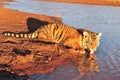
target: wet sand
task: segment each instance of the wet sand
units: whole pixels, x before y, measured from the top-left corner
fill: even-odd
[[[15,31],[16,29],[15,30],[12,28],[20,28],[16,30],[20,31],[18,30],[23,31],[28,31],[28,28],[30,32],[31,31],[36,30],[34,28],[36,28],[45,24],[55,22],[60,22],[62,21],[58,18],[48,16],[44,15],[40,14],[42,15],[38,14],[34,14],[25,12],[19,12],[19,11],[6,8],[0,8],[0,19],[1,17],[0,21],[0,25],[3,25],[0,27],[2,31],[3,30],[8,30],[12,29],[12,31]],[[31,30],[31,28],[32,26],[33,28],[33,30]],[[35,22],[37,23],[34,23]]]
[[[0,42],[0,73],[3,73],[4,69],[6,71],[10,71],[11,73],[11,69],[17,72],[15,73],[21,75],[21,71],[20,73],[19,70],[23,70],[27,68],[31,69],[38,63],[35,63],[38,58],[33,58],[33,56],[36,57],[36,55],[45,52],[47,53],[47,51],[49,52],[51,51],[52,53],[54,48],[55,49],[54,45],[48,45],[38,41],[33,41],[28,39],[24,39],[16,38],[5,37],[1,35],[3,31],[20,32],[32,32],[38,28],[43,25],[45,25],[49,23],[56,23],[54,22],[62,23],[62,22],[59,18],[53,17],[48,16],[40,14],[36,14],[24,12],[21,12],[19,11],[6,8],[0,8]],[[28,74],[43,73],[51,71],[55,66],[53,68],[51,67],[44,69],[43,68],[45,67],[40,67],[42,68],[38,70],[38,67],[37,69],[32,71],[33,72],[25,72],[26,75],[26,73]],[[48,55],[46,54],[41,54],[40,58],[41,57],[42,57],[41,61],[38,62],[40,63],[44,62],[46,63],[48,59],[49,58],[44,58],[43,55]],[[54,46],[52,48],[51,50],[50,46]],[[56,54],[52,56],[56,56],[59,54]],[[1,79],[1,75],[3,79],[3,77],[1,74],[0,77]],[[44,50],[49,49],[46,51]],[[25,40],[25,45],[24,43]],[[15,56],[16,54],[16,58]],[[49,54],[48,56],[50,56]],[[56,65],[58,65],[57,63]],[[43,66],[45,66],[44,64]],[[42,51],[43,50],[45,51]],[[40,70],[42,71],[39,71]]]
[[[85,4],[98,5],[103,5],[116,6],[120,6],[120,1],[118,0],[45,0],[43,1],[48,1],[59,2],[63,2],[74,3],[81,4]]]
[[[24,32],[28,33],[32,32],[41,26],[49,23],[53,23],[57,22],[58,23],[62,23],[62,20],[59,18],[48,16],[40,14],[36,14],[24,12],[21,12],[19,11],[6,8],[0,8],[0,50],[0,73],[3,73],[0,75],[0,79],[12,79],[12,78],[17,76],[17,77],[26,75],[30,75],[44,73],[53,72],[58,66],[67,64],[71,62],[71,61],[74,62],[75,65],[78,66],[79,71],[84,75],[86,73],[93,70],[94,71],[99,71],[98,63],[97,65],[95,56],[94,59],[91,60],[85,53],[85,55],[77,54],[79,53],[71,49],[68,49],[63,46],[55,44],[49,43],[45,43],[40,41],[36,39],[20,38],[6,37],[1,35],[3,31],[4,32],[8,31],[13,32]],[[85,64],[87,64],[85,68],[84,62],[88,62]],[[5,77],[9,75],[9,77]],[[74,76],[75,78],[77,77],[75,76]],[[77,78],[80,78],[81,76],[80,77]]]

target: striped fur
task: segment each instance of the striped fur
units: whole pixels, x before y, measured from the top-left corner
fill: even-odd
[[[85,53],[85,49],[89,49],[91,51],[95,51],[99,44],[99,40],[101,35],[100,34],[102,33],[97,34],[90,31],[89,30],[77,29],[73,27],[69,26],[65,24],[53,23],[54,24],[50,24],[42,26],[32,33],[26,34],[28,33],[22,34],[24,33],[18,33],[8,32],[4,32],[3,35],[8,36],[16,37],[21,38],[36,38],[42,41],[46,42],[50,42],[62,44],[66,46],[70,47],[77,50],[81,51],[81,53]],[[96,43],[98,44],[96,45],[90,45],[93,43],[97,44]],[[92,39],[92,43],[91,41],[90,39]],[[93,48],[92,46],[94,46],[94,50]]]

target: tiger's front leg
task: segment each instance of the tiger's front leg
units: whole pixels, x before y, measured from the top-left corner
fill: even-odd
[[[78,52],[82,54],[86,53],[85,48],[80,46],[78,43],[78,41],[75,41],[75,38],[70,38],[66,40],[65,40],[63,44],[64,45],[72,48],[77,51],[80,51]]]
[[[78,50],[80,54],[85,54],[86,53],[85,48],[80,46],[80,45],[76,43],[76,44],[73,45],[73,47],[77,52]]]

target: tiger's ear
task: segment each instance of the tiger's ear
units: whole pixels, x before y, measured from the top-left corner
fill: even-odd
[[[102,34],[101,32],[97,34],[99,37],[103,35]]]
[[[86,36],[84,37],[88,36],[88,32],[84,31],[83,34],[83,36]]]

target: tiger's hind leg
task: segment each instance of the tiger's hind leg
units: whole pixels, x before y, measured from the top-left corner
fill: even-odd
[[[51,39],[40,37],[39,40],[43,42],[50,43],[55,43],[57,42],[53,39]]]

